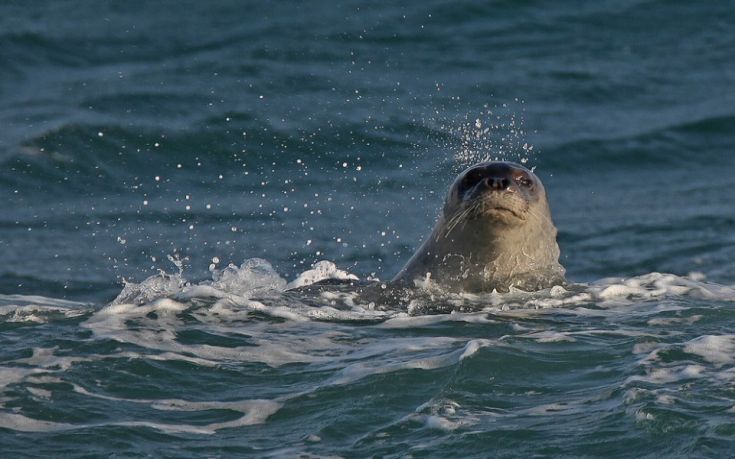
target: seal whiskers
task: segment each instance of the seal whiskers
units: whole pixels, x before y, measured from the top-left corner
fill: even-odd
[[[444,234],[444,238],[447,238],[454,228],[459,224],[464,222],[468,216],[478,208],[482,203],[474,202],[470,206],[463,210],[457,213],[447,224],[447,228]]]

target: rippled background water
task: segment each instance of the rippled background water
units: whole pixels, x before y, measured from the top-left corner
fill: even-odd
[[[735,13],[730,2],[630,1],[607,2],[425,2],[403,5],[350,2],[3,2],[0,6],[0,284],[1,442],[15,455],[267,455],[422,456],[691,454],[721,456],[732,448],[732,286],[735,282],[735,90]],[[222,287],[219,293],[240,295],[225,303],[189,296],[128,309],[105,306],[122,290],[122,279],[139,282],[161,269],[175,273],[169,254],[183,261],[185,279],[196,284],[227,265],[255,257],[266,259],[288,281],[323,258],[359,276],[392,277],[430,229],[448,183],[463,165],[486,156],[528,162],[546,184],[569,279],[583,284],[586,298],[557,292],[544,299],[479,298],[481,313],[430,320],[396,311],[386,316],[356,309],[332,316],[282,298],[260,308],[244,292]],[[263,280],[245,276],[241,281],[249,288]]]

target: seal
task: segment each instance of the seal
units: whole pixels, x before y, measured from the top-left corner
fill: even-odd
[[[535,174],[521,165],[509,162],[483,162],[470,167],[460,174],[449,189],[443,209],[430,235],[391,283],[400,286],[419,285],[428,278],[444,289],[453,292],[508,292],[511,287],[526,291],[534,291],[565,283],[565,270],[559,262],[560,251],[556,240],[557,230],[553,223],[543,184]]]

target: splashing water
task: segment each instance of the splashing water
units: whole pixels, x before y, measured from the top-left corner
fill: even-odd
[[[448,133],[451,140],[447,141],[447,147],[453,152],[453,160],[455,164],[455,169],[463,169],[476,163],[486,161],[514,161],[524,165],[530,162],[536,152],[533,145],[528,143],[522,100],[514,99],[521,109],[515,110],[506,103],[493,105],[485,104],[482,110],[475,114],[468,113],[460,123],[440,122],[440,130]]]

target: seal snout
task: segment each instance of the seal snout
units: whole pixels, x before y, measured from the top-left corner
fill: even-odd
[[[501,162],[493,162],[491,163],[485,163],[471,168],[464,173],[458,185],[458,189],[460,193],[474,189],[475,193],[489,192],[504,192],[508,191],[515,192],[522,188],[531,190],[533,187],[532,173],[523,167],[511,163]]]
[[[483,188],[487,190],[498,191],[502,191],[509,190],[518,180],[525,172],[519,167],[515,167],[509,163],[492,163],[481,170],[481,178],[480,183]]]
[[[482,179],[481,184],[487,189],[499,191],[505,190],[509,188],[511,184],[510,178],[506,176],[489,176]]]

